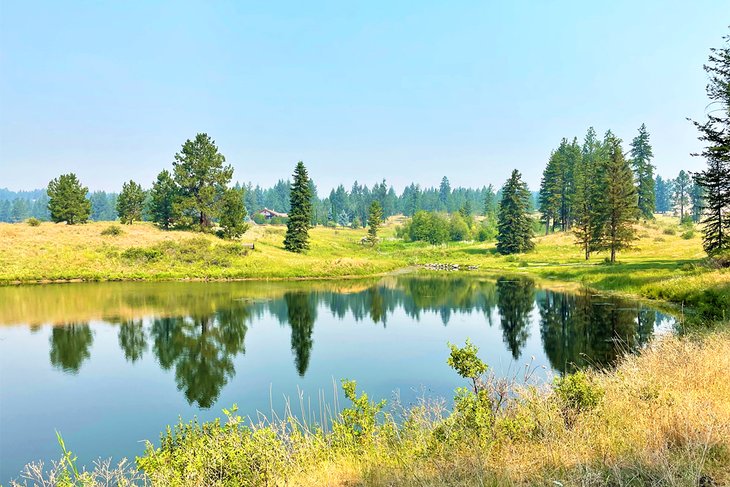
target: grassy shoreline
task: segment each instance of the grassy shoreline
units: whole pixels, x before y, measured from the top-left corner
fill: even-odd
[[[572,284],[595,290],[689,307],[710,318],[720,319],[730,314],[730,269],[714,269],[706,265],[698,231],[692,238],[684,238],[674,218],[660,216],[656,220],[639,224],[636,248],[619,254],[619,264],[606,265],[600,253],[584,260],[569,232],[536,237],[536,251],[515,256],[502,256],[496,253],[493,243],[463,242],[434,246],[423,243],[406,243],[393,237],[400,219],[392,219],[382,230],[382,242],[375,248],[359,244],[365,230],[316,227],[311,232],[311,249],[303,255],[289,253],[283,249],[284,226],[253,226],[241,240],[256,245],[252,251],[240,243],[223,241],[213,236],[181,231],[163,232],[147,222],[122,227],[123,233],[118,236],[101,236],[109,221],[73,226],[44,223],[37,227],[20,224],[0,224],[0,285],[96,281],[213,281],[350,279],[382,276],[432,263],[458,264],[462,266],[478,266],[478,270],[468,272],[478,275],[525,274],[540,280]]]

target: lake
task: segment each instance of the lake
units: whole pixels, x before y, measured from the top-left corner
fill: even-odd
[[[586,366],[611,366],[622,352],[640,350],[655,334],[673,330],[674,318],[635,302],[586,292],[570,293],[541,288],[528,278],[476,278],[464,273],[445,274],[435,273],[392,276],[375,280],[272,282],[85,283],[0,287],[0,484],[16,478],[27,461],[57,459],[60,453],[54,431],[61,432],[68,447],[78,455],[80,464],[90,465],[96,457],[131,458],[143,452],[145,439],[156,442],[165,425],[197,417],[205,421],[222,415],[221,409],[237,402],[240,415],[281,414],[289,397],[295,414],[317,420],[322,404],[332,405],[340,379],[352,379],[371,396],[413,404],[420,396],[452,398],[454,388],[465,384],[446,364],[448,342],[462,344],[469,337],[480,349],[480,355],[500,376],[520,376],[528,362],[545,378]]]

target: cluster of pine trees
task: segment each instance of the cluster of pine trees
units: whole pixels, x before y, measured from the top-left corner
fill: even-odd
[[[664,179],[658,175],[655,180],[655,211],[658,213],[671,213],[677,215],[682,223],[690,220],[695,223],[699,223],[702,215],[704,200],[704,189],[698,182],[689,172],[682,170],[675,179]]]
[[[539,209],[546,233],[559,229],[563,231],[572,230],[586,258],[596,251],[610,251],[610,261],[614,262],[617,251],[628,247],[635,238],[633,223],[640,218],[651,219],[655,210],[655,188],[653,154],[646,126],[642,125],[630,145],[629,158],[625,157],[622,141],[608,130],[601,141],[592,127],[588,130],[581,145],[575,137],[571,142],[564,138],[558,147],[551,155],[542,177],[539,195]]]

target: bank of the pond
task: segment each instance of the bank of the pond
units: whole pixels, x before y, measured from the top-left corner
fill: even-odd
[[[441,246],[432,246],[421,242],[407,243],[394,237],[397,222],[392,221],[382,229],[382,241],[375,247],[359,244],[365,230],[317,227],[311,230],[311,249],[304,254],[293,254],[282,249],[284,226],[253,226],[245,235],[242,242],[225,242],[213,236],[181,231],[164,232],[147,223],[122,226],[122,235],[101,235],[110,223],[99,222],[73,226],[44,223],[37,227],[21,224],[0,224],[0,284],[39,282],[130,280],[154,280],[336,279],[377,276],[427,264],[459,264],[461,268],[475,267],[479,270],[463,271],[490,274],[523,273],[550,281],[571,282],[598,290],[616,292],[629,296],[670,302],[692,308],[700,314],[721,319],[730,312],[730,269],[715,268],[706,259],[699,234],[683,232],[674,218],[660,217],[639,225],[639,239],[632,250],[620,253],[618,264],[608,265],[599,253],[586,262],[570,233],[536,237],[536,251],[514,256],[503,256],[496,253],[493,243],[457,242]]]
[[[114,475],[130,477],[143,475],[154,485],[330,485],[334,486],[439,485],[680,485],[695,486],[726,485],[730,480],[730,382],[725,379],[730,365],[730,333],[723,331],[711,334],[661,337],[639,355],[625,357],[615,370],[580,373],[558,382],[555,387],[525,386],[486,381],[478,396],[470,391],[471,381],[464,379],[465,389],[457,394],[452,412],[439,403],[426,401],[406,410],[380,404],[346,386],[342,413],[334,415],[331,427],[303,424],[294,418],[252,425],[230,409],[222,422],[179,424],[163,433],[161,441],[149,446],[137,463],[142,472],[130,468],[117,470]],[[462,371],[468,371],[472,360],[458,362]]]

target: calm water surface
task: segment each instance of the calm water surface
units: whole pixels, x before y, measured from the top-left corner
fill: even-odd
[[[526,278],[503,278],[495,280],[437,275],[393,277],[372,281],[272,283],[111,283],[8,287],[0,288],[0,484],[16,478],[25,462],[58,458],[55,430],[60,431],[83,465],[98,457],[133,457],[142,453],[145,439],[156,441],[160,430],[179,419],[220,417],[222,408],[237,403],[244,416],[283,411],[286,397],[293,398],[299,414],[299,392],[305,397],[305,414],[319,415],[318,395],[323,392],[331,404],[335,382],[351,377],[374,398],[392,398],[397,391],[403,404],[411,404],[423,395],[448,398],[462,382],[446,364],[447,342],[462,343],[468,336],[481,348],[481,355],[499,375],[514,375],[533,359],[541,374],[562,373],[575,367],[611,365],[622,351],[639,349],[655,334],[673,328],[674,318],[632,302],[604,296],[558,292],[539,288]]]

